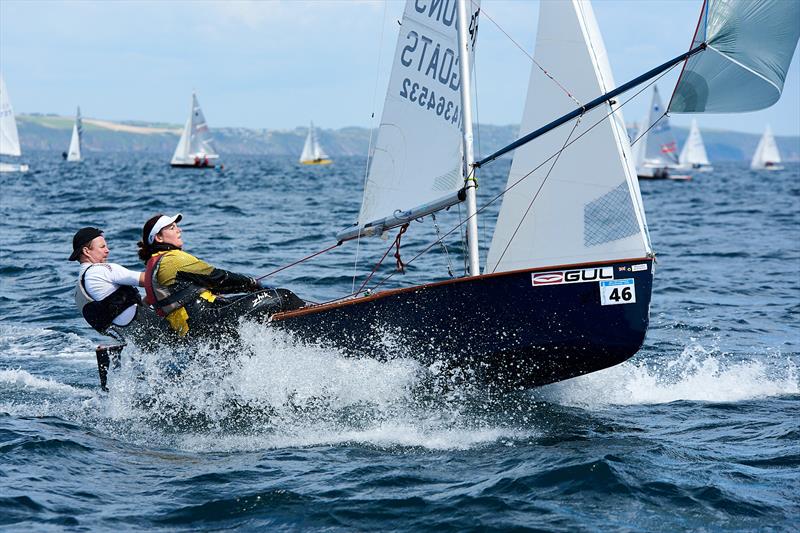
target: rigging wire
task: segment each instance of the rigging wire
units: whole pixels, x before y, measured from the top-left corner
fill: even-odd
[[[506,245],[491,272],[495,272],[500,262],[503,258],[511,244],[516,236],[524,221],[530,212],[534,203],[538,197],[540,193],[568,144],[567,144],[579,125],[584,115],[580,115],[575,121],[574,125],[561,148],[558,152],[549,169],[543,179],[536,192],[533,196],[526,210],[508,241]]]
[[[676,67],[674,65],[648,82],[638,91],[629,98],[619,105],[617,109],[613,109],[599,120],[590,126],[587,130],[565,145],[556,153],[552,155],[505,189],[492,198],[472,215],[463,221],[443,235],[442,239],[447,237],[465,224],[471,216],[476,216],[483,211],[517,185],[523,181],[554,158],[558,157],[560,153],[586,135],[618,110],[622,108]],[[435,246],[438,242],[433,242],[428,246],[409,260],[406,265],[410,264]],[[371,290],[375,290],[393,277],[395,273],[390,273],[376,284]],[[344,297],[332,300],[330,302],[341,300],[356,295],[356,293]]]
[[[492,18],[484,8],[480,12],[491,22],[520,50],[530,59],[530,61],[534,64],[566,94],[570,98],[580,107],[583,105],[572,93],[557,80],[532,56]]]
[[[440,228],[436,220],[435,213],[431,213],[432,220],[438,241],[445,255],[447,264],[448,273],[451,278],[455,277],[453,270],[452,265],[447,247],[445,243],[441,237]]]
[[[387,2],[384,2],[381,29],[378,50],[378,56],[372,102],[371,107],[372,111],[371,116],[372,126],[370,130],[367,158],[365,166],[363,186],[362,190],[366,189],[371,159],[373,136],[375,130],[374,125],[375,111],[377,96],[378,83],[380,76],[382,61],[383,44],[386,22]],[[357,275],[357,267],[359,258],[361,231],[357,237],[356,250],[353,268],[353,273],[351,290],[355,292],[355,283]]]
[[[485,210],[510,190],[523,181],[554,158],[559,157],[564,150],[579,140],[612,115],[630,102],[672,70],[676,66],[673,66],[651,80],[633,95],[592,125],[588,129],[566,144],[559,150],[495,196],[478,209],[476,213],[462,220],[460,203],[456,204],[459,210],[459,223],[404,264],[407,266],[459,229],[462,236],[462,246],[465,246],[463,228],[471,216],[476,216]],[[336,244],[308,256],[260,277],[255,279],[260,280],[317,256],[341,245],[343,242],[339,240]],[[322,305],[347,299],[358,295],[366,284],[365,282],[360,289],[347,295],[319,303]],[[370,290],[375,290],[396,274],[391,272]],[[658,119],[641,135],[630,144],[634,144],[662,118],[668,114],[666,112]],[[382,261],[394,245],[394,241],[381,260]],[[368,278],[372,277],[380,261]],[[466,253],[465,258],[464,268],[466,273]]]

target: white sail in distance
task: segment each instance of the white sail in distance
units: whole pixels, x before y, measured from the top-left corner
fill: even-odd
[[[81,151],[82,129],[82,123],[80,109],[78,106],[77,110],[70,143],[67,155],[67,161],[72,162],[78,162],[82,160]]]
[[[781,157],[776,142],[769,125],[768,125],[758,144],[751,162],[751,169],[755,170],[772,169],[781,169]]]
[[[800,34],[800,2],[792,0],[706,0],[691,48],[706,43],[707,49],[687,59],[669,105],[669,111],[677,113],[722,113],[752,111],[769,107],[780,98],[786,77]]]
[[[461,123],[461,105],[456,2],[422,2],[410,0],[406,5],[399,33],[390,80],[381,119],[370,163],[358,225],[362,227],[381,219],[410,211],[420,206],[442,202],[442,208],[457,202],[457,193],[463,186],[463,157]],[[473,23],[471,29],[470,62],[477,33],[478,1],[472,0],[470,6]]]
[[[507,187],[515,186],[505,193],[486,263],[486,273],[570,264],[644,257],[651,253],[651,249],[641,197],[623,116],[616,103],[603,105],[583,118],[574,131],[573,121],[515,150]],[[535,53],[535,59],[564,87],[583,104],[615,87],[603,41],[589,1],[541,1]],[[569,95],[534,65],[532,69],[520,131],[529,131],[575,109],[577,105]],[[567,141],[576,140],[555,159],[550,157],[559,152]]]
[[[301,163],[307,163],[330,162],[329,156],[324,151],[319,143],[313,123],[312,121],[311,123],[299,161]]]
[[[190,165],[194,163],[197,158],[216,159],[219,157],[215,150],[210,132],[198,100],[195,94],[193,94],[190,114],[185,124],[182,134],[172,158],[171,164],[176,165]]]
[[[679,157],[679,161],[682,166],[690,168],[692,167],[709,166],[710,164],[702,137],[696,120],[692,119],[690,130]]]
[[[14,113],[3,76],[0,73],[0,154],[4,155],[17,156],[21,156],[21,151],[17,127]]]
[[[664,167],[672,166],[678,164],[677,145],[669,121],[668,117],[664,115],[664,111],[657,86],[654,86],[649,118],[646,126],[651,129],[645,133],[646,141],[644,148],[644,162],[645,166]]]

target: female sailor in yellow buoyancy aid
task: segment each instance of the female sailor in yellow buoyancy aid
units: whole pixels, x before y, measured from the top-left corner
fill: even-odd
[[[183,251],[182,230],[177,226],[183,215],[167,216],[158,214],[147,221],[143,228],[142,239],[139,243],[139,257],[146,263],[144,284],[147,295],[146,302],[154,307],[158,314],[166,318],[172,328],[182,336],[234,334],[240,317],[265,319],[277,312],[302,307],[305,303],[289,290],[262,287],[258,281],[252,278],[217,268]],[[219,294],[253,293],[237,297],[223,297]]]

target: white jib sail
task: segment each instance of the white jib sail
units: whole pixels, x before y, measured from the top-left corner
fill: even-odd
[[[75,120],[73,127],[72,134],[67,157],[67,161],[73,162],[77,162],[81,161],[81,148],[82,124],[80,112],[80,108],[78,107]]]
[[[0,155],[20,156],[21,152],[18,134],[13,108],[11,104],[6,85],[0,73]]]
[[[681,165],[710,165],[703,140],[698,127],[696,120],[693,119],[691,125],[689,134],[681,151],[679,159]]]
[[[769,125],[768,125],[757,147],[751,163],[751,169],[762,169],[766,168],[770,165],[776,165],[780,163],[781,159],[776,142],[772,133]]]
[[[768,107],[780,99],[789,66],[800,36],[800,2],[793,0],[706,0],[692,45],[693,49],[705,41],[708,47],[688,60],[680,77],[669,106],[670,112],[687,113],[719,113],[753,111]]]
[[[451,196],[463,186],[460,87],[457,29],[456,2],[426,2],[409,0],[406,4],[398,38],[390,81],[368,173],[358,224],[362,227],[372,222]],[[479,1],[472,0],[469,5],[473,13],[479,9]],[[475,31],[471,41],[474,48]]]
[[[219,157],[216,152],[208,126],[198,100],[194,93],[192,96],[192,106],[189,117],[186,122],[180,139],[172,158],[172,164],[193,164],[196,158],[200,158],[215,159]]]
[[[553,159],[534,171],[541,164],[560,151],[572,129],[572,122],[516,150],[508,181],[509,187],[532,171],[533,173],[505,194],[487,259],[486,272],[503,271],[598,261],[645,257],[651,250],[637,177],[634,169],[630,144],[620,109],[603,119],[618,104],[602,105],[583,119],[569,139],[586,134],[564,150],[553,166]],[[603,40],[588,1],[541,1],[535,59],[581,102],[587,102],[615,87]],[[526,133],[576,108],[576,103],[534,65],[532,69],[521,129]]]

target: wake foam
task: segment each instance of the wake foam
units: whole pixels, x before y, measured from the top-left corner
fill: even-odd
[[[0,371],[0,383],[5,388],[13,387],[18,388],[33,389],[50,392],[66,394],[73,396],[92,396],[90,392],[46,378],[37,377],[22,369],[4,369]]]
[[[646,361],[629,361],[608,369],[544,387],[535,392],[535,397],[566,405],[588,407],[614,405],[659,404],[682,400],[716,402],[736,402],[766,397],[800,393],[796,363],[790,357],[783,357],[778,354],[768,354],[747,359],[735,358],[716,349],[707,349],[696,342],[685,348],[679,356],[653,363]]]
[[[287,332],[261,325],[242,324],[238,343],[204,348],[186,354],[130,352],[120,369],[109,374],[109,393],[97,420],[115,433],[126,432],[126,440],[161,443],[190,451],[227,451],[338,444],[354,442],[381,447],[420,447],[428,449],[465,449],[505,439],[525,438],[531,434],[485,421],[486,409],[473,407],[477,401],[464,389],[441,386],[448,381],[439,368],[423,366],[398,348],[397,354],[388,349],[383,360],[349,358],[329,347],[303,343]]]

